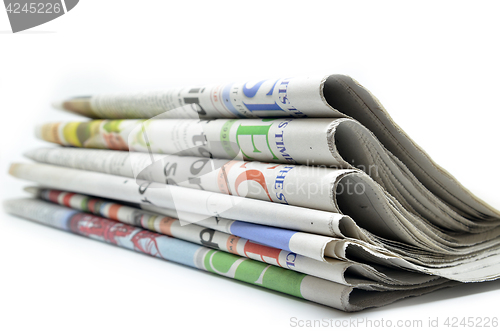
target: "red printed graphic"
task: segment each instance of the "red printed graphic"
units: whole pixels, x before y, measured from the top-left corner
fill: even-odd
[[[63,198],[63,205],[64,205],[71,208],[71,206],[70,202],[71,198],[76,194],[74,193],[66,193]]]
[[[71,218],[70,223],[70,230],[81,235],[101,240],[121,246],[125,246],[126,242],[131,242],[136,250],[154,256],[161,256],[156,239],[162,236],[161,234],[151,232],[146,230],[140,231],[136,228],[132,226],[118,222],[113,221],[103,218],[82,213],[78,213]]]
[[[261,171],[254,169],[252,170],[248,170],[242,173],[236,178],[235,183],[235,188],[237,195],[240,195],[238,191],[238,188],[241,183],[245,181],[254,181],[258,183],[263,188],[267,195],[270,201],[272,201],[271,197],[268,191],[266,183],[265,178]]]
[[[55,203],[59,203],[58,198],[62,191],[54,190],[50,190],[48,195],[48,199],[51,201]]]
[[[115,204],[110,204],[108,213],[108,217],[114,220],[119,220],[118,216],[118,212],[121,207],[121,205]]]
[[[178,220],[170,217],[163,217],[159,222],[159,232],[168,236],[173,237],[171,230],[171,227],[174,222]]]
[[[264,262],[269,263],[269,259],[266,260],[265,257],[275,260],[277,264],[281,266],[279,262],[279,255],[281,250],[276,248],[265,246],[255,243],[248,241],[244,247],[244,254],[248,257],[252,257],[249,255],[255,255],[260,256],[260,259]]]
[[[106,145],[109,149],[118,150],[128,150],[128,145],[126,141],[118,134],[113,132],[109,133],[104,133],[103,131],[102,135],[106,143]]]
[[[70,227],[71,231],[85,236],[103,240],[117,245],[119,239],[129,237],[137,228],[121,223],[82,213],[78,213],[73,216],[70,221]]]
[[[132,237],[131,241],[134,245],[135,249],[146,254],[154,256],[161,256],[156,239],[162,236],[161,234],[151,232],[149,231],[145,230],[139,232]]]

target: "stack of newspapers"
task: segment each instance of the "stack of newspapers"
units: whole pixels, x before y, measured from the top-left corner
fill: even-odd
[[[377,99],[352,78],[340,75],[256,81],[172,89],[134,94],[107,94],[73,98],[57,103],[58,108],[87,117],[78,122],[45,123],[35,128],[36,137],[53,144],[26,152],[25,156],[35,162],[11,165],[10,175],[38,184],[26,189],[33,197],[6,201],[3,206],[10,213],[70,232],[270,289],[346,311],[354,311],[387,304],[406,297],[415,296],[465,282],[490,281],[500,276],[500,213],[477,198],[440,167],[394,123]]]

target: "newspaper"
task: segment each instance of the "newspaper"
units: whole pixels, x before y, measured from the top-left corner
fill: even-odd
[[[206,246],[220,251],[206,254],[232,253],[231,258],[257,260],[279,268],[277,272],[297,270],[320,282],[336,283],[350,289],[320,301],[347,311],[373,305],[374,300],[391,300],[452,284],[449,280],[464,282],[492,280],[500,277],[500,213],[477,199],[435,163],[394,124],[378,101],[365,89],[347,76],[334,76],[270,80],[125,95],[102,95],[63,101],[59,107],[97,119],[89,122],[48,123],[35,128],[36,135],[43,140],[74,148],[43,148],[29,151],[26,155],[38,164],[12,164],[11,175],[38,183],[41,187],[32,189],[39,197],[81,211],[91,211],[98,215]],[[24,200],[9,205],[12,212],[25,217],[44,219],[42,210],[55,208],[40,201]],[[299,288],[313,294],[315,298],[320,294],[300,283]],[[96,197],[116,200],[105,201]]]
[[[500,225],[500,214],[496,213],[484,214],[479,210],[472,211],[462,203],[457,206],[437,197],[410,172],[407,167],[386,150],[369,131],[357,122],[349,119],[257,119],[225,120],[221,119],[209,121],[152,119],[150,120],[102,120],[87,122],[47,123],[37,128],[36,135],[42,139],[68,146],[114,149],[200,157],[210,157],[233,160],[259,161],[277,163],[314,165],[364,170],[409,212],[427,220],[438,227],[453,231],[482,233]],[[176,169],[166,169],[171,173]]]
[[[130,94],[113,94],[71,99],[56,103],[59,108],[94,118],[151,118],[160,115],[164,118],[198,118],[205,119],[222,118],[289,117],[293,118],[316,117],[324,118],[333,117],[341,117],[354,118],[369,129],[393,156],[399,162],[431,192],[458,211],[479,220],[498,219],[499,213],[467,190],[453,177],[431,159],[392,119],[376,97],[351,77],[340,75],[318,75],[316,76],[258,80],[240,83],[227,83],[204,86],[181,87],[160,91]]]
[[[480,251],[468,256],[461,256],[455,261],[449,259],[448,255],[437,255],[420,251],[415,247],[407,245],[396,246],[386,245],[382,240],[375,244],[370,244],[372,237],[367,233],[368,240],[359,240],[351,238],[343,239],[336,239],[328,243],[323,252],[324,256],[332,257],[343,261],[363,263],[419,272],[435,275],[462,282],[474,282],[498,279],[500,255],[500,247],[496,246]],[[216,218],[209,218],[203,221],[204,226],[229,233],[228,229],[234,221]],[[166,209],[148,204],[138,204],[139,208],[175,218],[179,214],[174,210]],[[199,216],[183,213],[184,221],[198,220]],[[275,248],[273,240],[265,243]],[[250,238],[248,233],[243,233],[242,237]],[[256,236],[254,240],[259,241],[260,236]],[[299,241],[300,237],[295,238],[291,238]],[[312,246],[312,241],[307,244]]]
[[[343,116],[343,114],[326,105],[321,93],[324,78],[323,76],[290,79],[264,80],[253,82],[222,84],[198,87],[174,88],[168,90],[129,94],[98,95],[91,97],[80,97],[55,103],[56,107],[80,114],[92,118],[116,118],[120,119],[129,118],[151,118],[163,113],[170,118],[210,118],[275,117],[322,117]]]
[[[348,261],[365,263],[369,261],[384,265],[422,272],[464,282],[489,280],[498,278],[500,274],[500,243],[497,233],[488,232],[491,239],[455,250],[455,255],[452,248],[443,249],[446,253],[424,248],[424,241],[435,244],[430,242],[431,236],[424,237],[422,232],[413,234],[414,240],[422,246],[409,245],[397,240],[390,240],[374,235],[367,231],[356,226],[351,219],[340,214],[221,194],[169,185],[154,188],[151,182],[144,182],[139,185],[129,178],[50,165],[38,164],[13,164],[9,172],[14,176],[36,182],[45,187],[82,193],[136,203],[145,204],[156,209],[163,208],[197,214],[202,218],[194,221],[204,220],[207,216],[223,217],[259,224],[276,226],[282,228],[303,231],[293,235],[294,244],[288,241],[289,250],[302,255],[323,261],[326,256]],[[388,224],[386,218],[380,218],[381,226],[386,225],[393,234],[420,230],[414,224],[402,218],[408,228],[402,228],[400,224]],[[325,236],[334,236],[328,240],[325,245]],[[318,247],[318,243],[322,244],[320,250],[311,248]],[[261,242],[271,247],[273,243]],[[469,240],[476,239],[473,233]],[[353,203],[358,204],[356,200],[350,199]],[[437,235],[436,239],[444,239]],[[180,214],[179,219],[185,217]]]
[[[257,162],[148,154],[144,153],[65,148],[42,148],[28,152],[27,156],[37,161],[69,167],[124,176],[159,183],[167,183],[194,189],[234,195],[339,213],[343,211],[352,217],[359,226],[378,236],[413,245],[424,250],[426,256],[436,253],[461,256],[495,244],[492,240],[500,234],[500,228],[489,228],[481,233],[455,234],[430,225],[424,219],[409,212],[396,200],[385,192],[365,174],[352,169],[334,169],[281,164],[272,164]],[[428,209],[436,206],[424,200],[418,200],[419,204]],[[376,238],[369,236],[364,239],[372,243],[378,242]],[[394,247],[396,251],[405,254],[399,247]],[[385,248],[396,246],[388,243]]]
[[[320,261],[324,261],[324,251],[331,251],[330,257],[337,257],[330,248],[336,238],[349,238],[367,239],[365,232],[357,226],[350,217],[340,214],[267,202],[254,199],[249,199],[196,190],[169,185],[158,187],[149,182],[144,181],[139,185],[128,178],[41,164],[15,164],[11,166],[10,172],[13,176],[36,182],[45,187],[75,192],[117,200],[140,204],[144,203],[176,211],[178,218],[190,223],[199,223],[204,225],[210,217],[235,220],[287,229],[296,231],[280,235],[280,240],[274,237],[275,242],[282,243],[281,249],[288,249],[294,252]],[[265,227],[259,234],[274,231]],[[263,244],[270,244],[260,238],[259,242]]]
[[[152,154],[137,152],[131,152],[77,148],[37,148],[24,153],[25,156],[35,161],[73,168],[111,174],[143,180],[232,195],[321,210],[339,212],[339,208],[335,204],[333,197],[336,183],[345,175],[357,171],[350,169],[337,169],[321,167],[312,167],[290,164],[272,164],[260,162],[171,155]],[[360,191],[364,188],[359,186],[345,189]]]
[[[270,237],[275,240],[285,234],[288,230],[268,228],[263,228],[258,225],[235,221],[230,225],[231,234],[194,224],[182,224],[178,219],[148,212],[112,201],[69,192],[30,187],[26,189],[41,199],[64,205],[73,209],[94,214],[180,239],[246,257],[335,282],[368,290],[403,290],[412,289],[409,285],[432,286],[438,277],[423,274],[411,273],[407,271],[388,269],[377,265],[371,266],[364,264],[341,261],[337,259],[327,258],[322,262],[285,250],[259,244],[254,241],[234,235],[235,232],[251,239],[266,237]]]
[[[436,285],[409,290],[381,292],[371,292],[270,265],[265,263],[238,256],[218,250],[212,249],[108,219],[84,213],[62,206],[34,199],[19,199],[4,202],[4,208],[10,213],[27,218],[46,225],[142,253],[245,282],[267,288],[345,311],[356,311],[371,307],[381,306],[405,297],[420,295],[445,287],[453,286],[457,283],[437,279]]]

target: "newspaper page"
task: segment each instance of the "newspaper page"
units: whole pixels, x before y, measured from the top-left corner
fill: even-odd
[[[400,244],[393,246],[380,242],[376,245],[360,240],[350,238],[346,239],[336,239],[325,246],[324,255],[345,261],[371,264],[416,271],[439,276],[463,282],[474,282],[497,279],[500,271],[498,265],[500,261],[500,248],[498,244],[469,256],[460,256],[455,260],[449,260],[450,256],[442,254],[438,255],[419,250],[415,247]],[[176,211],[140,203],[139,208],[152,212],[173,217],[177,215]],[[223,231],[217,224],[221,221],[210,217],[203,222],[204,226]],[[271,241],[268,246],[274,246]],[[197,220],[196,215],[192,219]]]
[[[41,164],[16,164],[11,167],[11,174],[17,177],[34,181],[46,187],[76,192],[165,208],[201,214],[202,218],[208,216],[224,217],[256,223],[323,235],[350,239],[333,239],[322,247],[322,251],[310,249],[319,242],[320,238],[302,233],[296,237],[297,244],[292,251],[297,248],[296,253],[323,261],[324,255],[356,262],[364,262],[351,257],[352,250],[364,259],[369,256],[381,264],[385,260],[391,265],[462,281],[478,281],[497,278],[500,274],[500,244],[497,233],[491,233],[491,239],[477,244],[453,250],[453,247],[440,246],[438,241],[431,242],[431,238],[445,240],[439,235],[425,237],[413,223],[404,219],[406,228],[402,228],[401,224],[393,223],[394,231],[398,230],[402,233],[414,231],[412,235],[417,245],[406,245],[401,242],[378,237],[356,226],[352,219],[334,213],[273,203],[252,199],[231,196],[167,185],[168,189],[155,190],[151,188],[150,181],[144,186],[138,185],[125,177],[116,176]],[[181,199],[181,203],[172,203],[177,194]],[[424,246],[426,242],[437,248]],[[369,244],[374,241],[377,245]],[[441,248],[441,252],[434,251]],[[350,249],[353,244],[356,248]]]
[[[433,227],[426,222],[434,219],[423,218],[410,212],[395,199],[386,193],[366,175],[354,170],[336,169],[232,160],[224,160],[166,155],[149,155],[145,153],[95,150],[89,149],[57,149],[36,149],[26,155],[37,161],[70,167],[131,177],[135,176],[133,168],[139,179],[160,183],[167,183],[195,189],[235,195],[292,205],[335,212],[342,212],[351,216],[359,226],[376,235],[426,249],[425,254],[434,253],[457,255],[467,254],[480,248],[477,244],[487,241],[500,233],[498,228],[490,227],[480,233],[472,233],[473,226],[464,218],[455,228],[461,230],[467,225],[467,233],[454,234],[437,227]],[[428,210],[438,209],[436,205],[423,199],[415,201]],[[156,160],[152,164],[151,157]],[[436,256],[436,260],[444,258]]]
[[[273,164],[254,161],[249,161],[170,155],[78,148],[39,148],[27,152],[23,155],[35,161],[73,168],[116,175],[189,188],[245,197],[267,201],[328,211],[339,212],[332,196],[339,179],[346,174],[357,171],[350,169],[338,169],[322,167],[312,167],[290,164]],[[363,187],[359,186],[346,188],[355,191],[361,191]]]
[[[34,199],[19,199],[4,202],[4,208],[9,212],[59,229],[170,261],[178,263],[284,293],[345,311],[356,311],[371,307],[381,306],[409,296],[421,295],[441,288],[456,285],[452,282],[444,281],[433,286],[404,291],[370,292],[285,269],[218,250],[212,249],[104,218],[84,213],[62,206]]]
[[[483,215],[479,217],[477,211],[472,212],[463,204],[459,208],[437,197],[410,172],[408,168],[387,151],[368,130],[355,121],[346,119],[332,119],[218,120],[209,121],[152,119],[147,121],[135,120],[76,122],[64,123],[48,123],[39,127],[36,132],[37,136],[45,140],[68,146],[117,149],[152,153],[173,154],[200,157],[212,157],[231,160],[240,159],[276,163],[313,165],[363,170],[402,204],[405,209],[431,222],[437,226],[454,231],[465,231],[484,232],[500,224],[500,215],[492,216]]]
[[[439,277],[429,275],[412,273],[405,271],[388,270],[376,265],[372,266],[327,258],[322,262],[285,250],[259,244],[249,239],[261,238],[263,236],[271,237],[275,240],[289,231],[279,228],[280,234],[268,228],[262,230],[259,225],[251,224],[246,224],[236,221],[231,224],[231,234],[226,233],[194,224],[182,224],[178,219],[149,212],[129,206],[122,205],[116,202],[64,191],[30,188],[32,192],[41,199],[69,207],[73,209],[104,217],[191,242],[253,259],[339,283],[369,290],[395,290],[412,289],[407,285],[431,286],[430,282]],[[234,235],[233,233],[242,234],[245,238]],[[349,275],[356,275],[359,277],[353,277]]]
[[[226,195],[169,185],[155,187],[153,183],[144,181],[139,185],[129,178],[41,164],[13,164],[10,170],[11,174],[16,177],[36,182],[46,187],[135,203],[144,203],[177,211],[180,219],[185,213],[191,215],[199,215],[199,219],[189,221],[198,222],[212,216],[238,220],[256,224],[272,226],[304,232],[303,238],[312,238],[304,241],[313,241],[317,238],[326,238],[331,241],[335,238],[343,238],[347,237],[363,239],[367,236],[353,221],[350,217],[340,214],[292,206],[277,204],[258,200]],[[322,260],[317,254],[312,255],[302,254]],[[322,241],[321,245],[323,250],[326,242]],[[308,251],[308,245],[304,245],[304,249]],[[323,236],[313,236],[314,234]]]
[[[354,118],[368,128],[393,155],[431,192],[455,208],[480,219],[488,218],[499,219],[500,213],[475,196],[465,188],[452,176],[432,160],[392,119],[377,98],[351,77],[336,74],[302,77],[258,80],[239,83],[227,83],[208,86],[174,88],[164,91],[129,94],[99,95],[86,98],[77,98],[55,103],[60,108],[94,118],[151,118],[160,115],[164,118],[251,118],[290,117],[294,118],[315,117],[346,117]]]
[[[222,118],[283,117],[321,117],[344,116],[327,105],[321,93],[325,78],[324,76],[262,80],[253,82],[221,84],[198,87],[174,88],[163,91],[158,91],[130,94],[99,95],[90,97],[76,98],[59,102],[54,105],[60,108],[93,118],[151,118],[163,113],[170,118]]]

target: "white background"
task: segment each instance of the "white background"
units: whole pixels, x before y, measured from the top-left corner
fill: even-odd
[[[156,89],[176,85],[197,84],[322,73],[341,73],[353,76],[379,98],[399,125],[439,163],[476,194],[500,209],[500,177],[496,175],[500,159],[498,151],[500,110],[498,99],[500,86],[499,11],[495,2],[423,1],[410,2],[308,1],[264,2],[83,0],[69,13],[53,21],[22,33],[11,34],[6,11],[0,9],[0,172],[1,199],[23,196],[22,187],[27,184],[6,176],[9,163],[23,160],[22,151],[47,144],[34,140],[33,129],[36,123],[77,118],[50,108],[50,101],[64,97],[102,92]],[[438,317],[441,326],[446,317],[500,317],[497,304],[500,282],[464,285],[355,314],[347,314],[315,304],[61,232],[1,213],[0,225],[0,330],[133,330],[212,329],[288,329],[291,319],[326,319],[367,318],[380,320],[417,319],[427,325],[429,319]]]

